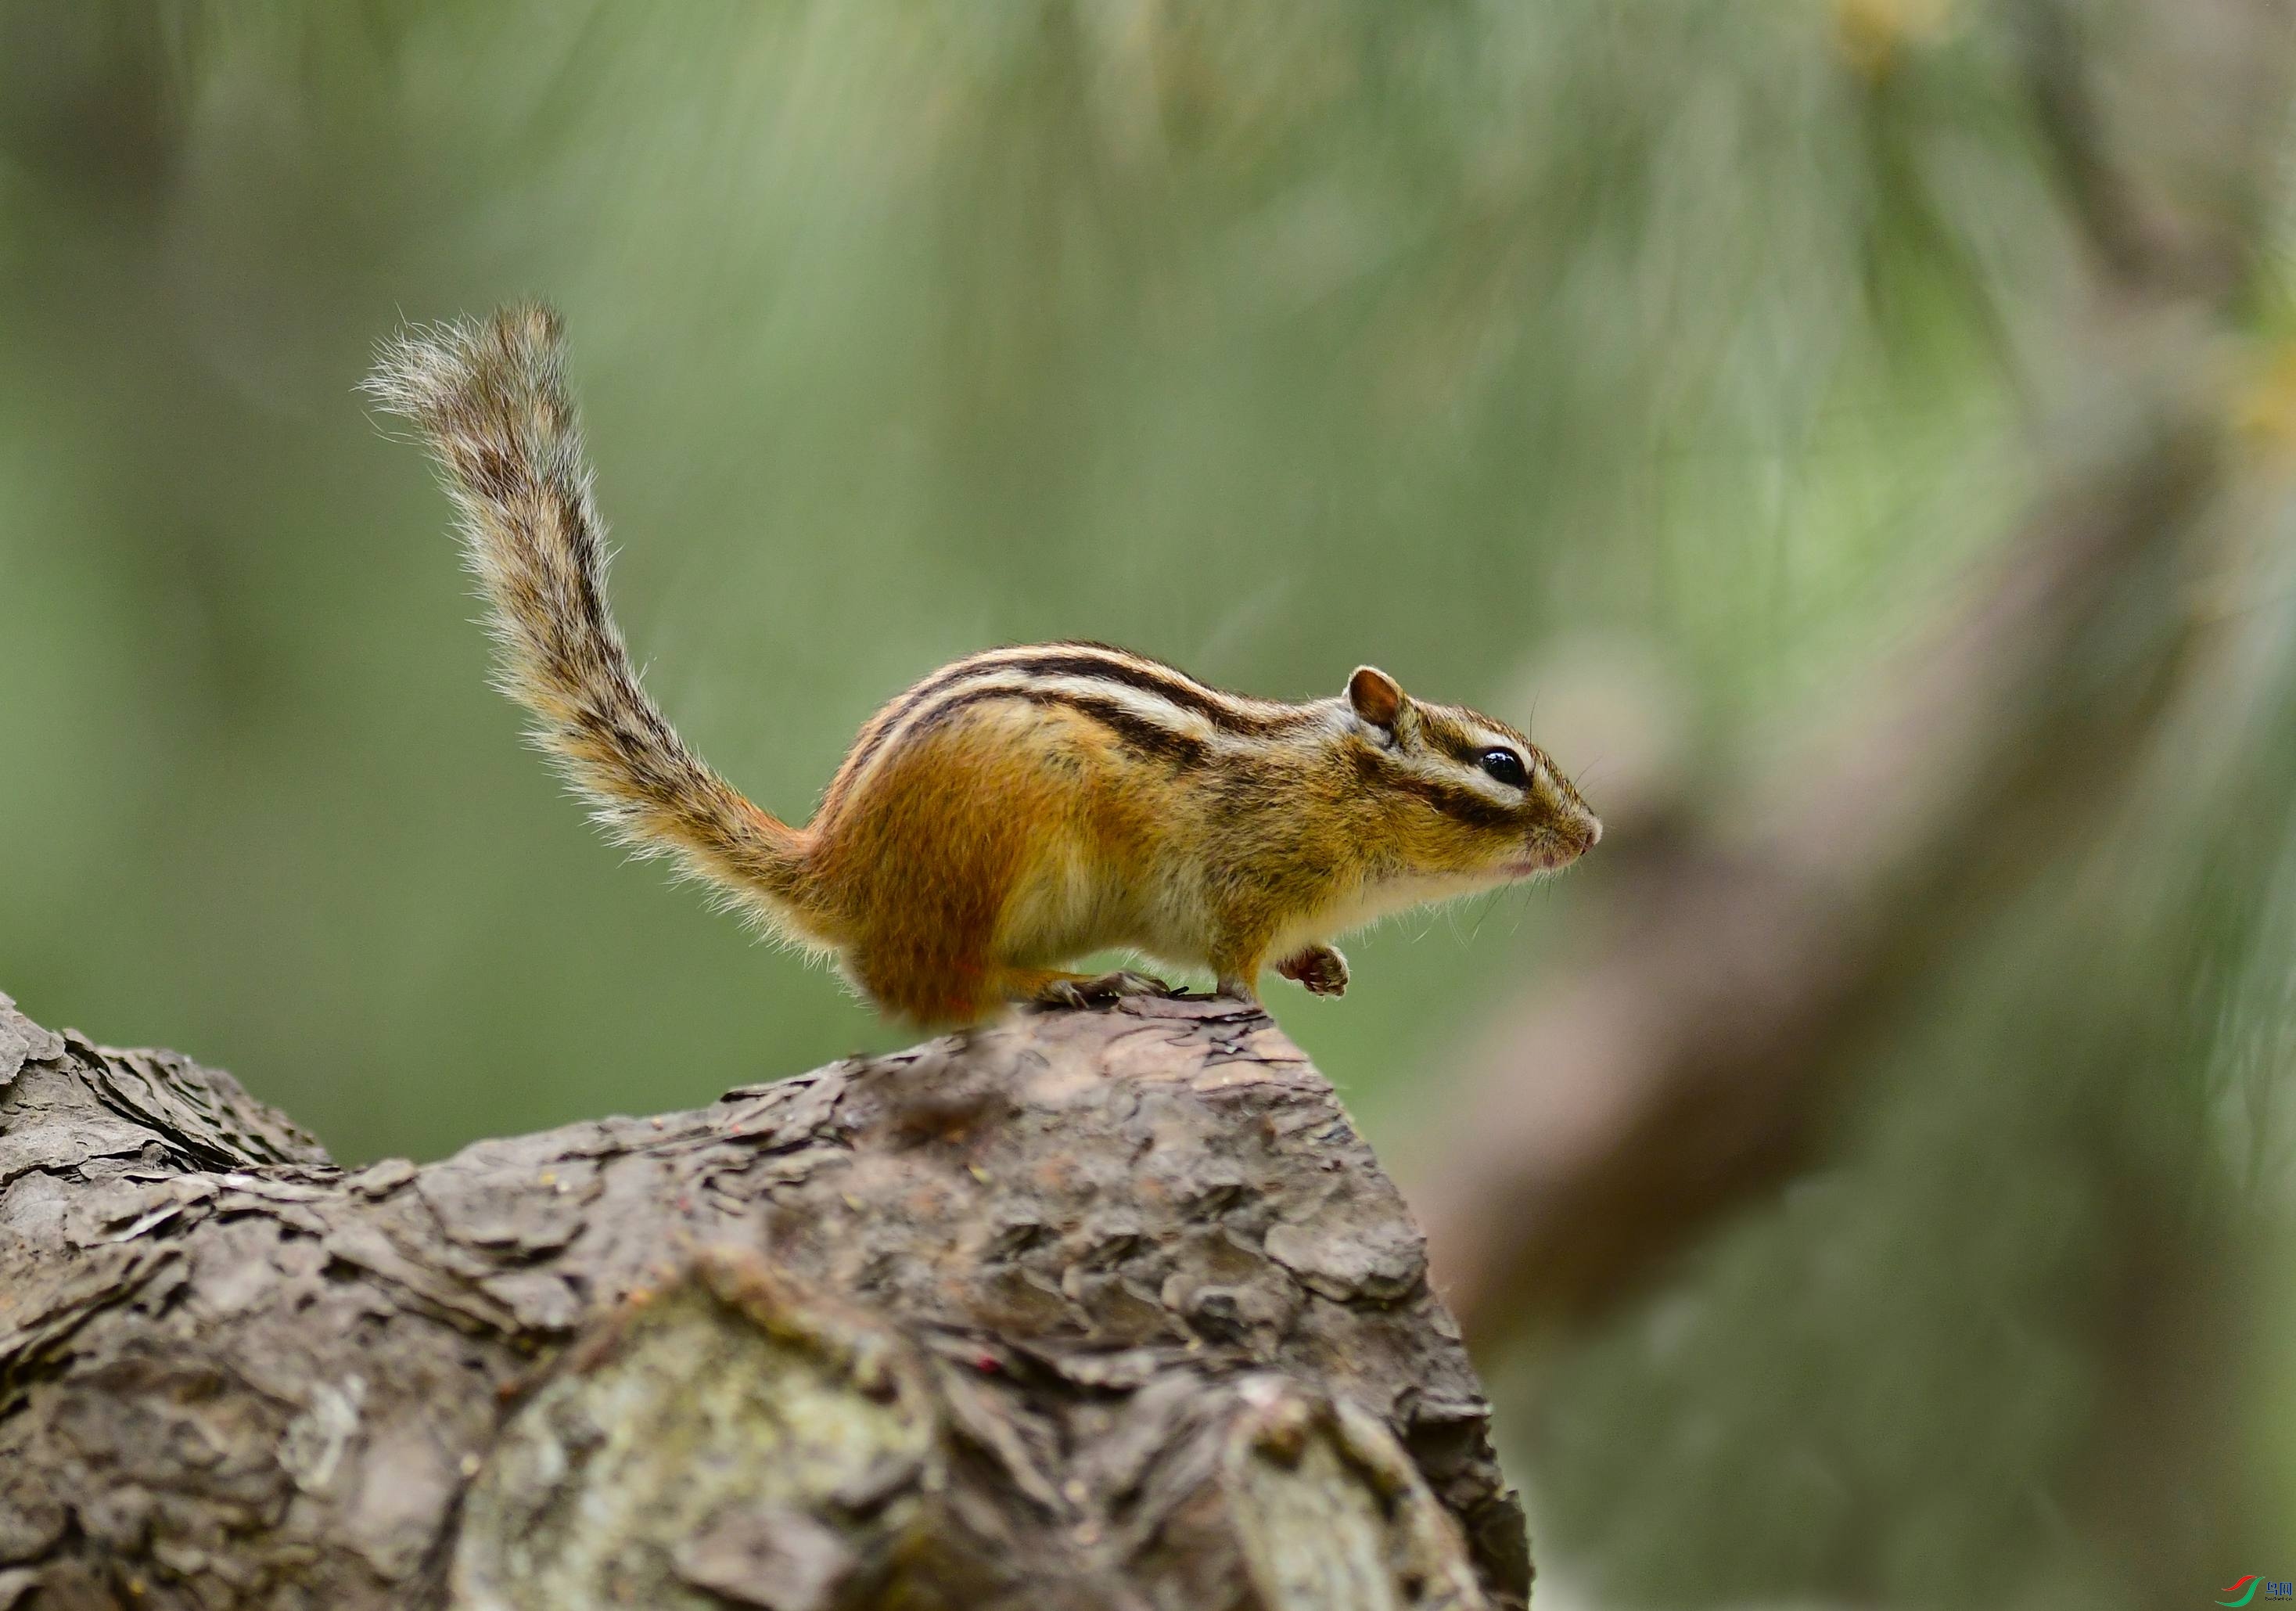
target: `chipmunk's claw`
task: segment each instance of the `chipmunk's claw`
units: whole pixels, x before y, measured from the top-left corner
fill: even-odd
[[[1046,1007],[1079,1008],[1108,1005],[1128,997],[1149,996],[1169,998],[1175,994],[1174,987],[1163,981],[1133,970],[1119,970],[1095,976],[1059,979],[1048,983],[1036,999]]]
[[[1278,963],[1275,971],[1304,986],[1311,994],[1337,998],[1344,993],[1350,977],[1344,956],[1333,947],[1313,945]]]

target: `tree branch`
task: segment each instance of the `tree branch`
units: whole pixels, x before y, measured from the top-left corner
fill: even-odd
[[[1451,1320],[1426,1286],[1422,1239],[1324,1081],[1258,1010],[1196,999],[1049,1014],[730,1094],[713,1108],[484,1142],[427,1167],[393,1159],[349,1174],[227,1077],[164,1053],[112,1051],[37,1028],[0,1000],[0,1607],[1521,1607],[1529,1582],[1519,1508],[1490,1456],[1486,1407]]]

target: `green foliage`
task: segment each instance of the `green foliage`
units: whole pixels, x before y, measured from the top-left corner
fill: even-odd
[[[718,764],[774,809],[800,815],[873,706],[942,660],[994,641],[1086,635],[1136,645],[1253,692],[1319,695],[1369,658],[1432,694],[1529,717],[1566,636],[1615,635],[1681,691],[1704,766],[1726,777],[1749,726],[1866,647],[1906,588],[2003,517],[1998,396],[1972,308],[1887,205],[1918,131],[1891,129],[1805,12],[1652,8],[1634,25],[1587,3],[1545,8],[687,7],[21,8],[9,15],[4,354],[0,582],[20,604],[0,739],[34,763],[0,792],[1,970],[30,1007],[225,1060],[355,1158],[598,1110],[679,1102],[886,1037],[826,976],[754,952],[730,925],[592,844],[489,694],[437,496],[413,455],[363,417],[352,390],[373,340],[397,325],[538,291],[567,308],[606,508],[626,546],[616,594],[658,695]],[[1414,1063],[1536,942],[1555,902],[1524,899],[1374,937],[1344,1008],[1282,998],[1286,1021],[1349,1084]],[[1603,785],[1600,733],[1562,758]],[[1952,203],[1983,223],[2006,177]]]

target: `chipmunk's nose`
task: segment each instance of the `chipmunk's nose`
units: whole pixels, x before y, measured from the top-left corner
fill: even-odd
[[[1600,843],[1603,834],[1603,826],[1599,819],[1590,815],[1587,818],[1586,849],[1591,850]]]

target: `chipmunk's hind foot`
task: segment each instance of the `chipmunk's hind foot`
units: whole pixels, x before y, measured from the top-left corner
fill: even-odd
[[[1177,993],[1175,987],[1159,978],[1132,970],[1118,970],[1096,975],[1059,973],[1049,973],[1035,982],[1021,999],[1045,1008],[1080,1008],[1106,1006],[1129,997],[1170,998]]]

